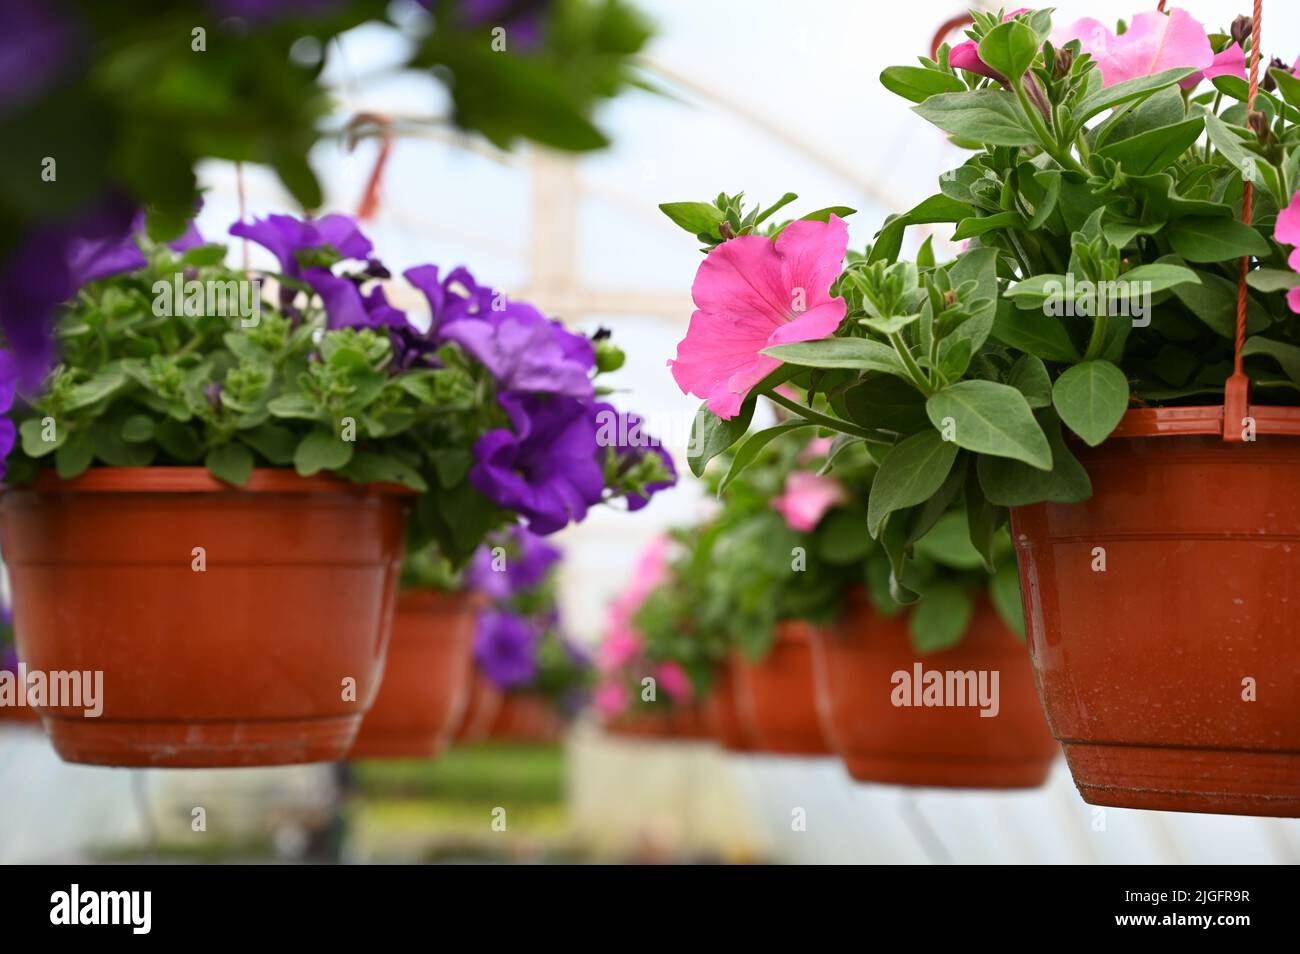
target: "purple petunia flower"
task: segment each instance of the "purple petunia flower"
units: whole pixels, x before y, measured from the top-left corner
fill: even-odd
[[[73,221],[40,229],[24,241],[0,271],[0,329],[13,352],[19,385],[26,391],[39,386],[53,361],[53,325],[55,309],[87,283],[143,267],[147,261],[136,240],[144,229],[144,214],[119,196],[102,200],[89,211]],[[204,242],[192,222],[185,234],[169,246],[180,252]]]
[[[409,325],[406,314],[390,305],[381,287],[376,286],[364,295],[357,281],[349,277],[338,277],[322,267],[305,270],[302,276],[320,296],[327,312],[327,327],[332,330],[345,327],[364,328],[403,328]]]
[[[463,22],[470,27],[501,25],[506,28],[508,37],[518,49],[525,50],[532,49],[540,42],[543,31],[543,23],[554,0],[462,0],[460,11]]]
[[[371,241],[360,231],[354,219],[346,215],[335,213],[316,219],[300,219],[286,215],[271,215],[264,219],[254,219],[251,223],[237,222],[228,229],[231,235],[251,240],[271,251],[280,263],[281,274],[294,278],[303,278],[303,268],[296,255],[300,251],[330,247],[343,259],[366,260],[373,247]]]
[[[526,684],[534,678],[538,670],[537,649],[539,634],[534,626],[526,619],[515,614],[498,610],[488,610],[479,616],[474,643],[474,656],[479,668],[490,681],[500,688],[507,689]]]
[[[468,587],[496,601],[503,601],[539,585],[550,570],[561,559],[561,551],[522,527],[516,526],[478,549],[467,568],[465,578]],[[506,550],[501,570],[496,568],[494,548],[501,545]]]
[[[77,250],[92,246],[116,247],[117,243],[134,242],[132,230],[136,209],[129,201],[117,196],[106,198],[74,220],[38,229],[20,242],[16,250],[0,268],[0,329],[17,365],[19,386],[25,390],[38,388],[54,360],[53,326],[55,309],[79,290],[88,273],[102,277],[109,272],[88,270],[98,259]]]
[[[528,396],[505,395],[500,398],[515,430],[497,429],[482,436],[473,447],[476,462],[470,471],[471,484],[489,499],[526,517],[530,531],[546,535],[584,517],[589,507],[601,501],[604,488],[603,470],[597,459],[598,444],[589,405],[564,395]]]
[[[339,5],[340,0],[208,0],[208,5],[218,17],[238,17],[253,22],[262,22],[294,16],[315,16],[330,12]]]
[[[603,447],[613,447],[617,450],[621,467],[629,469],[649,454],[658,455],[669,475],[667,479],[645,485],[646,495],[629,494],[625,497],[629,511],[637,511],[647,506],[653,494],[676,485],[677,471],[671,455],[661,446],[659,442],[644,430],[644,418],[634,412],[620,412],[610,403],[598,402],[592,405],[593,420],[597,429],[598,444]]]
[[[496,380],[501,391],[521,393],[551,393],[589,400],[595,391],[590,374],[595,365],[595,350],[588,338],[566,331],[560,322],[548,319],[532,306],[521,302],[511,302],[501,311],[493,311],[474,319],[464,319],[442,326],[440,336],[458,344],[487,368]]]
[[[71,58],[75,32],[64,5],[56,0],[0,0],[0,116],[31,102],[54,82]]]
[[[480,316],[490,311],[497,296],[493,289],[479,285],[467,268],[459,267],[451,271],[445,279],[441,279],[439,266],[428,264],[407,269],[403,274],[407,281],[424,295],[430,305],[431,319],[428,337],[439,340],[442,328],[463,318]]]

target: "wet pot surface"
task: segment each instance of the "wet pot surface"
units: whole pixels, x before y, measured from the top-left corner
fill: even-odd
[[[402,559],[405,506],[402,496],[328,477],[302,478],[289,471],[257,470],[239,491],[220,483],[201,468],[102,468],[67,483],[45,474],[34,487],[6,492],[0,512],[0,532],[12,580],[17,641],[30,670],[102,673],[102,713],[90,719],[79,706],[45,706],[42,721],[60,756],[69,761],[122,766],[244,766],[334,760],[347,753],[378,685]]]
[[[1255,443],[1227,444],[1213,436],[1112,438],[1097,448],[1077,451],[1093,482],[1093,498],[1079,505],[1037,505],[1012,511],[1032,653],[1046,712],[1084,799],[1096,804],[1149,809],[1289,816],[1300,815],[1300,447],[1294,438],[1262,436]]]
[[[836,626],[816,629],[813,642],[820,711],[827,736],[856,780],[909,785],[969,788],[1022,788],[1042,785],[1059,750],[1050,735],[1039,706],[1026,649],[987,602],[981,599],[964,640],[954,649],[920,656],[911,646],[904,614],[889,619],[878,615],[860,593]]]
[[[441,752],[462,720],[469,699],[471,654],[478,601],[468,593],[444,593],[427,590],[402,592],[398,598],[382,682],[351,751],[351,758],[428,758]]]
[[[779,755],[821,756],[833,754],[825,738],[817,709],[812,646],[812,626],[806,622],[789,620],[779,624],[771,650],[760,662],[752,663],[740,657],[735,662],[735,679],[736,709],[754,741],[754,750]]]

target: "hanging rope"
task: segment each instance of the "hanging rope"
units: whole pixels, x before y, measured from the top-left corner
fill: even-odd
[[[956,30],[974,22],[972,17],[968,12],[953,17],[943,23],[934,34],[931,44],[931,59],[938,60],[939,49],[948,36]]]
[[[1249,414],[1249,379],[1243,369],[1243,352],[1247,324],[1249,256],[1242,256],[1239,266],[1233,373],[1225,384],[1223,439],[1227,442],[1240,442],[1244,440],[1243,421]],[[1248,115],[1254,112],[1259,83],[1259,66],[1262,24],[1262,0],[1254,0],[1250,60],[1250,73],[1247,106]],[[1250,226],[1253,216],[1253,177],[1247,177],[1243,184],[1242,221]]]
[[[392,124],[388,117],[374,113],[358,113],[348,125],[348,152],[354,151],[360,139],[362,131],[367,127],[374,127],[380,139],[380,147],[366,187],[357,208],[357,218],[362,221],[371,220],[377,212],[380,201],[380,189],[386,167],[392,148]]]

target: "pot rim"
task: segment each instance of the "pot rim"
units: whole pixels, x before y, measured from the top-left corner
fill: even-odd
[[[394,483],[357,484],[345,478],[323,473],[304,478],[291,468],[255,468],[242,488],[217,479],[205,466],[152,466],[148,467],[92,467],[71,480],[62,479],[54,470],[42,469],[34,483],[5,488],[8,493],[25,491],[67,493],[340,493],[360,496],[375,494],[414,497],[416,490]]]
[[[1170,436],[1223,435],[1225,406],[1217,405],[1137,408],[1127,410],[1108,439]],[[1300,407],[1261,405],[1251,404],[1248,409],[1249,415],[1255,419],[1256,433],[1277,436],[1300,436]]]

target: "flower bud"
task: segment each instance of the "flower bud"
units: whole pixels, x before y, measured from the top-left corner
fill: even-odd
[[[1072,67],[1074,59],[1074,54],[1072,50],[1067,48],[1059,48],[1055,50],[1052,78],[1059,80],[1068,75]]]
[[[1247,122],[1250,129],[1255,132],[1261,142],[1266,142],[1270,136],[1269,121],[1266,114],[1257,110],[1253,110],[1248,113]]]
[[[1261,84],[1263,89],[1268,92],[1272,92],[1276,90],[1277,86],[1277,82],[1269,71],[1273,69],[1279,69],[1290,72],[1291,67],[1280,58],[1275,56],[1271,59],[1265,72]]]
[[[729,221],[724,220],[718,224],[719,233],[724,240],[729,240],[737,236]]]
[[[1244,46],[1247,40],[1252,34],[1253,24],[1251,18],[1243,15],[1235,18],[1232,23],[1230,29],[1230,34],[1233,40],[1240,45]]]

